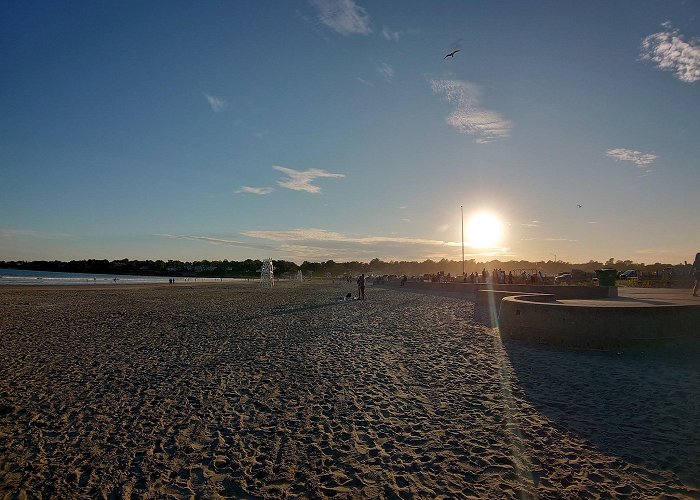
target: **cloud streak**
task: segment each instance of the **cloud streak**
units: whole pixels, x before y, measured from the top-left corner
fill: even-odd
[[[387,82],[391,82],[395,74],[393,67],[386,63],[383,63],[376,68],[376,69],[380,76]]]
[[[430,84],[433,92],[455,106],[451,114],[446,118],[446,122],[463,134],[475,135],[477,143],[487,143],[508,137],[512,126],[511,122],[502,117],[499,113],[481,108],[479,100],[479,89],[474,83],[450,79],[431,79]]]
[[[317,178],[344,178],[345,174],[332,173],[319,169],[310,169],[303,171],[299,171],[281,166],[273,166],[273,168],[288,176],[286,179],[277,180],[278,185],[285,188],[298,191],[305,191],[311,193],[321,193],[321,188],[310,183]]]
[[[642,40],[640,48],[640,59],[654,62],[657,68],[663,71],[672,71],[679,80],[688,83],[692,83],[700,80],[700,44],[695,40],[685,41],[683,35],[668,22],[662,24],[664,30],[647,36]]]
[[[25,238],[34,238],[54,240],[73,237],[72,235],[65,233],[51,233],[32,230],[11,229],[9,228],[4,229],[0,227],[0,240],[4,239]]]
[[[371,33],[370,24],[370,17],[365,9],[359,6],[352,0],[310,0],[311,5],[316,8],[319,21],[340,34],[346,36],[354,34],[360,34],[365,35]]]
[[[382,29],[378,34],[386,40],[397,42],[404,36],[409,36],[418,35],[421,31],[414,29],[400,31],[396,31],[391,29],[387,26],[383,25]]]
[[[439,240],[433,240],[418,238],[410,238],[383,236],[357,237],[348,236],[338,232],[314,228],[297,228],[299,229],[277,231],[259,230],[246,231],[242,233],[245,236],[256,238],[267,239],[274,241],[314,241],[316,242],[327,241],[364,244],[385,243],[414,244],[425,245],[457,245],[462,243],[452,243]]]
[[[205,92],[204,91],[203,95],[214,112],[221,112],[228,106],[227,102],[222,99],[212,95]]]
[[[461,242],[456,242],[432,239],[385,236],[352,236],[337,232],[314,228],[297,228],[299,229],[273,231],[269,230],[253,230],[242,232],[241,235],[250,238],[263,239],[280,243],[280,251],[306,259],[310,258],[355,260],[363,258],[386,257],[421,259],[435,257],[458,257]],[[506,250],[499,247],[491,249],[479,249],[480,253],[501,253]],[[467,247],[474,250],[475,246],[465,241]]]
[[[262,195],[266,195],[274,191],[274,188],[270,187],[260,187],[240,186],[242,187],[235,191],[236,194],[249,194]]]
[[[215,245],[221,245],[266,252],[278,258],[297,260],[326,260],[330,258],[336,260],[367,260],[374,258],[409,260],[432,258],[461,258],[461,242],[432,239],[385,236],[355,236],[318,228],[298,228],[287,230],[250,230],[241,232],[236,238],[230,238],[183,234],[157,234],[153,236],[174,240],[189,241]],[[475,249],[467,243],[471,256],[490,255],[504,255],[507,248],[477,249],[477,253],[471,253]]]
[[[607,149],[606,155],[618,161],[628,161],[634,163],[638,168],[643,168],[654,163],[658,156],[650,153],[644,153],[639,151],[621,148],[614,149]]]
[[[261,250],[275,250],[274,246],[264,244],[245,242],[235,240],[204,236],[190,235],[168,234],[161,233],[153,235],[160,237],[177,240],[184,240],[209,243],[250,249]]]
[[[381,36],[385,38],[387,40],[393,41],[397,41],[400,39],[401,33],[397,31],[393,31],[388,28],[387,26],[383,26],[381,33]]]

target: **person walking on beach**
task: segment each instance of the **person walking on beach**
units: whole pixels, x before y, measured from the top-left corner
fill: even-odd
[[[696,254],[694,262],[691,268],[691,276],[693,277],[694,281],[693,296],[698,297],[697,293],[698,285],[700,281],[700,252]]]
[[[364,274],[362,274],[358,277],[357,281],[358,287],[358,299],[360,300],[364,300],[365,298],[365,279]]]

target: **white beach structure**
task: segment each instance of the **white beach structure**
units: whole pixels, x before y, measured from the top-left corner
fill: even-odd
[[[269,259],[264,260],[260,271],[261,275],[259,285],[261,287],[270,287],[274,286],[274,268],[273,263],[271,258],[267,258]]]
[[[297,274],[297,280],[299,281],[303,281],[303,274],[301,270],[299,270]]]

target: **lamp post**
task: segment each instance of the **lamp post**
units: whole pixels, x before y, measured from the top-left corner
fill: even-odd
[[[466,275],[465,274],[464,252],[464,233],[463,212],[463,206],[460,206],[461,212],[461,219],[462,239],[462,276]]]

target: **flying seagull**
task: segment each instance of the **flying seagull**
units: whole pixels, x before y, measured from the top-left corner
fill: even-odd
[[[459,49],[457,49],[452,52],[446,55],[445,55],[444,59],[446,59],[448,57],[454,57],[455,54],[461,50]]]
[[[577,204],[578,208],[582,208],[582,205],[581,204]]]

